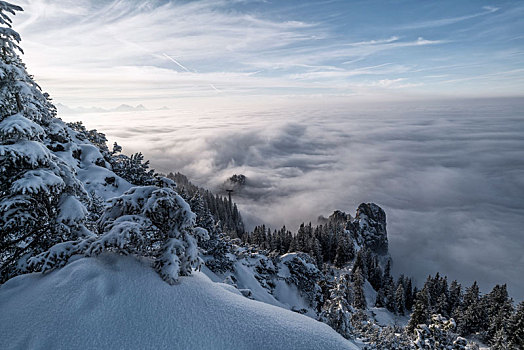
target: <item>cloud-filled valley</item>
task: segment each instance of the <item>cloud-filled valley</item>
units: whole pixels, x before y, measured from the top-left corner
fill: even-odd
[[[514,99],[374,104],[370,106],[342,103],[290,102],[269,106],[237,105],[205,106],[195,103],[170,110],[81,115],[87,126],[105,132],[110,140],[122,144],[126,153],[142,151],[159,172],[181,171],[197,184],[219,191],[224,181],[233,174],[247,175],[247,185],[235,198],[249,227],[263,223],[275,228],[285,225],[294,228],[303,221],[315,222],[317,217],[339,209],[352,213],[360,202],[375,202],[386,209],[391,252],[396,271],[413,274],[421,283],[429,273],[440,272],[465,282],[479,281],[486,290],[496,283],[509,282],[510,291],[518,300],[524,296],[524,284],[520,277],[524,272],[522,225],[524,221],[524,117],[522,113],[524,101]],[[77,120],[79,115],[63,116],[67,120]]]

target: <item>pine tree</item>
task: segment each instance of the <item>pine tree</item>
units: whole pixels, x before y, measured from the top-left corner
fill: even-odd
[[[456,310],[459,308],[462,302],[462,286],[455,280],[451,283],[449,291],[448,308],[448,314],[450,315],[454,315]]]
[[[438,279],[435,284],[436,289],[435,293],[439,296],[436,298],[436,302],[433,308],[433,312],[441,315],[445,317],[449,317],[451,315],[448,313],[449,307],[449,290],[448,286],[447,277],[445,277]]]
[[[392,284],[388,284],[384,285],[385,306],[389,311],[394,312],[395,312],[396,301],[395,298],[395,293],[396,291],[394,282],[390,283]]]
[[[375,255],[372,260],[373,262],[372,267],[371,265],[368,269],[368,280],[374,289],[378,291],[382,288],[382,281],[383,273],[381,268],[379,264],[377,256]]]
[[[393,280],[393,278],[391,274],[391,261],[392,260],[388,259],[386,266],[384,270],[384,274],[382,280],[385,286],[386,285],[390,285],[394,283]]]
[[[517,306],[516,312],[512,316],[509,321],[508,328],[508,332],[509,344],[511,349],[524,349],[524,300]]]
[[[480,302],[480,297],[479,288],[475,280],[471,287],[467,288],[464,297],[463,303],[460,310],[460,316],[457,321],[458,330],[460,334],[465,335],[473,334],[482,331],[483,321],[484,323],[482,306]]]
[[[134,185],[143,186],[151,184],[154,180],[155,171],[153,169],[149,169],[149,161],[144,161],[144,156],[140,153],[136,153],[129,156],[121,155],[111,157],[113,170],[117,175]],[[117,145],[119,147],[114,147],[113,152],[116,153],[122,148]]]
[[[359,267],[352,273],[353,285],[353,306],[358,309],[364,310],[367,305],[363,288],[365,280]]]
[[[402,284],[403,283],[399,283],[397,289],[395,293],[395,308],[396,312],[400,315],[404,315],[405,309],[405,297],[404,288]]]
[[[350,280],[348,275],[344,274],[335,280],[335,286],[330,291],[330,297],[324,305],[320,318],[325,323],[326,323],[343,336],[348,339],[352,337],[353,331],[351,323],[351,314],[353,313],[353,309],[351,306],[352,296],[350,288]]]
[[[490,349],[493,350],[506,350],[511,348],[509,343],[508,336],[505,330],[502,329],[498,329],[497,331],[490,342]]]
[[[210,235],[212,234],[216,227],[215,221],[210,211],[206,206],[201,194],[198,190],[190,200],[189,204],[192,210],[195,214],[197,218],[196,219],[196,225],[203,228],[207,230]]]
[[[429,307],[428,302],[429,304],[428,295],[426,289],[422,289],[421,291],[417,293],[415,300],[415,305],[408,324],[407,330],[412,333],[419,324],[427,324],[429,320]]]
[[[448,312],[449,306],[448,296],[447,293],[441,293],[436,302],[436,304],[433,309],[435,313],[439,314],[445,317],[449,317],[450,316]]]
[[[336,267],[341,268],[351,260],[354,256],[354,250],[353,243],[350,241],[348,235],[342,234],[339,238],[337,244],[334,263]]]
[[[76,179],[73,169],[53,153],[52,149],[59,144],[61,150],[68,148],[71,139],[63,122],[55,118],[56,109],[27,72],[25,66],[16,52],[23,52],[18,45],[20,37],[10,26],[11,21],[8,15],[23,10],[19,7],[0,0],[0,282],[16,275],[27,271],[27,258],[46,250],[54,244],[68,240],[91,235],[85,226],[87,210],[85,206],[89,201],[88,196],[80,182]]]
[[[482,299],[482,302],[486,316],[485,325],[484,329],[486,330],[485,340],[491,341],[501,329],[504,334],[508,327],[508,323],[510,318],[513,313],[513,306],[512,301],[509,297],[505,283],[504,285],[496,285],[489,294],[485,295]]]
[[[405,302],[406,310],[410,310],[412,309],[414,296],[413,295],[412,281],[411,278],[407,278],[406,280],[405,293]]]
[[[356,271],[358,268],[361,272],[363,270],[364,266],[364,264],[362,250],[359,250],[353,263],[352,271]]]
[[[385,301],[384,290],[382,287],[377,293],[375,303],[375,307],[385,307]]]
[[[320,268],[322,265],[323,261],[322,250],[319,241],[316,237],[311,237],[308,245],[310,246],[309,253],[316,261],[317,266]]]

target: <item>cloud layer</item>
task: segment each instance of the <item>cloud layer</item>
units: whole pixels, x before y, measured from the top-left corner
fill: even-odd
[[[153,111],[85,116],[87,126],[99,128],[121,144],[127,152],[143,151],[159,171],[181,171],[201,185],[217,190],[230,175],[242,173],[247,176],[247,189],[235,198],[249,226],[265,222],[274,228],[284,225],[294,227],[304,221],[314,221],[320,214],[329,215],[335,208],[353,212],[360,202],[375,202],[386,209],[391,251],[397,271],[414,275],[420,282],[430,273],[440,272],[469,283],[477,279],[486,290],[496,283],[508,283],[514,297],[524,298],[524,283],[521,278],[524,273],[522,226],[524,222],[524,163],[524,129],[523,100],[474,100],[462,101],[376,104],[372,107],[317,99],[266,106],[225,104],[221,106],[203,107],[197,103],[169,111]]]

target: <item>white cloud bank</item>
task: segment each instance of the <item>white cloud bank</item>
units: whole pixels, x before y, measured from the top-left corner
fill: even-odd
[[[295,226],[303,221],[315,221],[319,214],[329,215],[335,208],[353,212],[360,202],[375,202],[384,207],[387,213],[391,248],[396,270],[414,275],[422,282],[429,273],[440,272],[469,283],[476,278],[486,290],[496,283],[508,283],[513,296],[519,299],[524,298],[522,225],[524,221],[524,161],[522,157],[524,128],[523,100],[491,100],[378,104],[368,107],[345,103],[332,103],[324,98],[270,106],[241,105],[230,103],[211,108],[196,103],[166,111],[93,115],[85,115],[87,126],[98,128],[123,145],[126,152],[143,151],[159,171],[181,171],[201,185],[215,189],[230,175],[241,173],[247,175],[249,187],[236,199],[245,218],[251,226],[263,222],[275,228],[282,225]]]

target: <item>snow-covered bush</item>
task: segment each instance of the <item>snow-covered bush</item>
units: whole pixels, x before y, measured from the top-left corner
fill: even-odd
[[[391,326],[382,327],[373,322],[369,321],[364,325],[366,326],[356,329],[357,337],[364,339],[366,344],[364,347],[365,350],[409,350],[413,349],[413,344],[409,337],[403,328]]]
[[[431,315],[431,322],[429,325],[423,324],[418,325],[415,331],[416,337],[414,342],[416,349],[439,350],[446,350],[450,349],[457,350],[466,350],[468,344],[466,340],[454,333],[456,327],[456,323],[452,318],[448,319],[438,314]]]
[[[275,260],[261,253],[260,255],[256,254],[257,258],[255,266],[254,266],[256,274],[254,276],[262,287],[266,288],[270,293],[273,293],[275,286],[275,279],[278,273],[278,267]]]
[[[290,276],[286,278],[286,281],[296,285],[300,291],[301,295],[306,298],[313,309],[317,307],[316,303],[321,292],[321,288],[318,284],[321,276],[321,272],[316,265],[316,261],[308,253],[288,253],[281,257],[282,262],[287,266],[290,272]]]
[[[72,242],[67,242],[57,246],[48,251],[30,259],[32,265],[41,266],[43,271],[52,268],[63,265],[71,255],[82,253],[88,256],[96,255],[104,251],[112,251],[124,254],[134,254],[139,256],[150,257],[154,259],[154,267],[165,281],[171,284],[175,283],[180,275],[189,275],[193,268],[199,268],[201,261],[198,255],[197,239],[208,239],[207,230],[195,227],[195,215],[191,210],[188,204],[171,187],[175,184],[170,180],[163,178],[154,186],[133,187],[122,195],[109,200],[99,222],[102,235]]]
[[[210,239],[198,245],[203,249],[203,254],[208,255],[205,264],[210,270],[216,273],[224,273],[228,271],[233,271],[234,267],[234,259],[232,253],[233,248],[230,237],[220,232],[214,232],[209,235]]]

